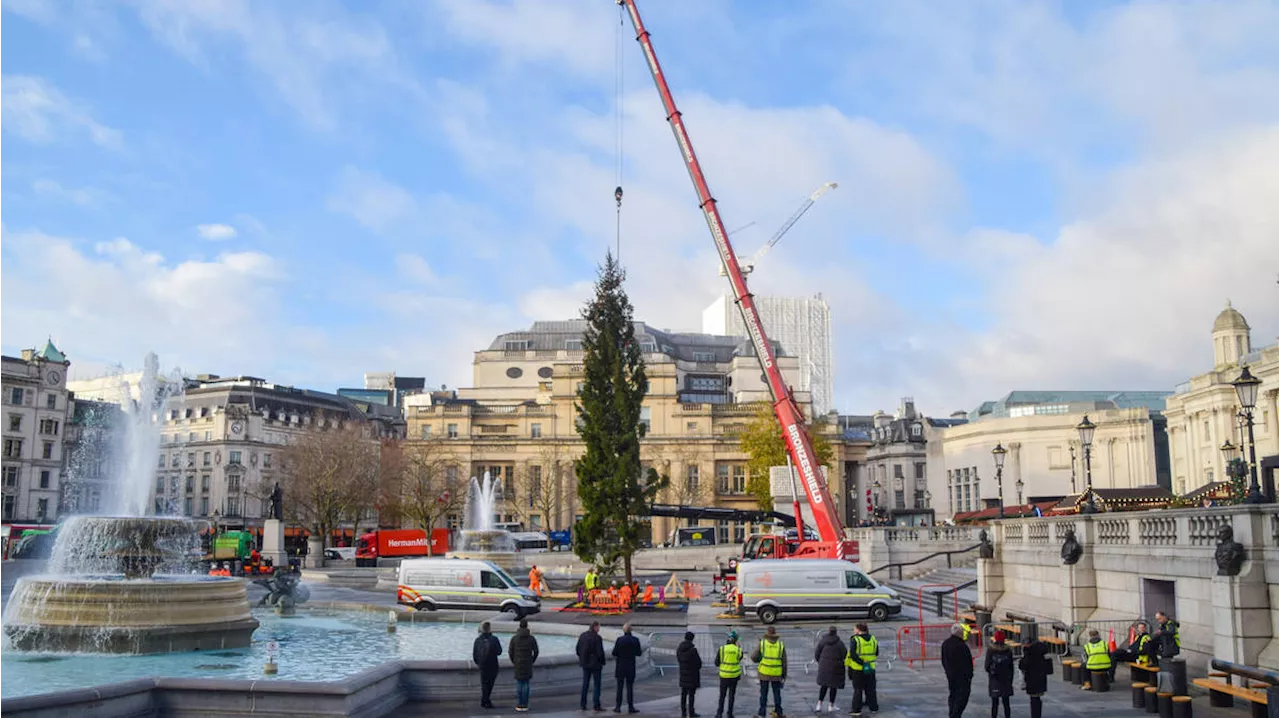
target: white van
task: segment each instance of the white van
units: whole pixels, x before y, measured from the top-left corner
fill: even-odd
[[[781,613],[853,614],[881,621],[902,611],[902,603],[893,589],[879,584],[851,562],[837,559],[758,559],[741,563],[737,569],[737,586],[744,611],[754,611],[764,624],[773,624]]]
[[[489,561],[453,558],[403,559],[398,570],[397,603],[421,610],[456,609],[500,611],[513,613],[518,618],[540,611],[540,598],[527,588],[522,587],[501,568]]]

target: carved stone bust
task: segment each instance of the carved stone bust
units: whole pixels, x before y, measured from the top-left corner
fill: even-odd
[[[1218,568],[1217,574],[1221,576],[1237,576],[1247,555],[1241,543],[1235,541],[1233,528],[1229,525],[1223,525],[1217,533],[1218,541],[1214,555]]]
[[[994,546],[987,531],[984,529],[980,531],[979,538],[980,543],[979,552],[979,557],[985,559],[990,559],[994,558]]]
[[[1075,533],[1073,529],[1068,529],[1065,534],[1060,554],[1064,565],[1073,565],[1077,563],[1083,554],[1083,548],[1076,538]]]

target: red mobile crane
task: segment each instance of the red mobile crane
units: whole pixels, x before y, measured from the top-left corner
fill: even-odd
[[[635,0],[616,0],[627,11],[664,107],[667,117],[699,199],[699,203],[716,245],[756,353],[766,376],[776,416],[781,426],[793,471],[798,470],[814,516],[818,541],[805,540],[799,502],[793,503],[797,525],[797,542],[784,548],[782,540],[775,542],[776,552],[765,553],[780,558],[856,558],[857,544],[843,537],[843,527],[819,469],[819,465],[800,410],[776,363],[772,346],[765,332],[741,267],[732,246],[685,127],[655,53],[650,36],[640,17]]]

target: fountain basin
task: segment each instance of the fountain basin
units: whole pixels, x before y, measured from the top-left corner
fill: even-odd
[[[259,625],[249,610],[245,580],[225,577],[155,575],[149,580],[127,580],[119,575],[62,576],[42,575],[21,578],[15,586],[6,610],[4,630],[15,649],[26,651],[108,653],[164,653],[248,647],[253,632]]]
[[[524,567],[524,560],[516,550],[515,541],[507,531],[494,529],[474,530],[460,530],[456,550],[448,553],[449,557],[463,558],[490,561],[509,573],[519,573]]]

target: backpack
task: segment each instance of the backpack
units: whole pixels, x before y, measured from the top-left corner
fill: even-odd
[[[1011,651],[993,651],[991,656],[992,664],[989,673],[993,675],[997,675],[1007,672],[1011,674],[1013,669],[1013,659]]]

